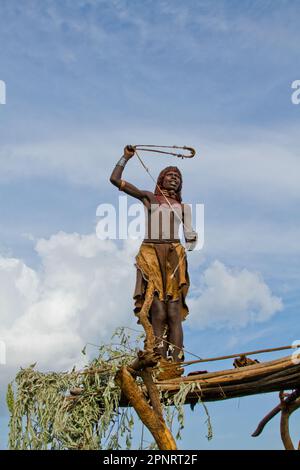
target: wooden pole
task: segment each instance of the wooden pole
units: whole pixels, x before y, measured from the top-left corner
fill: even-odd
[[[176,443],[161,414],[158,412],[148,404],[143,393],[125,366],[121,368],[116,377],[117,382],[125,395],[128,401],[133,407],[142,421],[152,434],[160,450],[176,450],[177,448]]]

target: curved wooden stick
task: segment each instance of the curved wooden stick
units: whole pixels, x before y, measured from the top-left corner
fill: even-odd
[[[284,401],[283,403],[281,415],[280,428],[281,438],[283,443],[286,450],[296,450],[291,439],[289,429],[289,419],[292,413],[297,410],[300,406],[300,398],[298,398],[293,402],[287,405]],[[298,448],[299,450],[299,445]]]
[[[256,437],[260,435],[262,432],[267,423],[280,412],[283,408],[283,406],[285,406],[293,402],[299,397],[300,397],[300,389],[296,390],[290,394],[288,396],[285,400],[283,400],[283,396],[281,394],[281,402],[274,408],[261,420],[256,429],[252,435],[252,437]]]
[[[295,450],[292,440],[290,436],[289,427],[289,419],[292,413],[300,407],[300,389],[296,389],[296,390],[287,396],[282,390],[279,394],[280,399],[280,403],[263,418],[255,431],[251,436],[256,437],[261,434],[266,424],[275,416],[281,411],[280,430],[281,437],[285,450]],[[297,449],[300,450],[300,441]]]
[[[176,443],[162,416],[148,404],[143,393],[129,372],[126,367],[122,367],[116,377],[117,382],[130,403],[134,408],[141,420],[147,427],[152,434],[160,450],[176,450],[177,448]]]
[[[174,145],[168,146],[161,145],[145,144],[136,144],[131,146],[134,147],[132,148],[142,151],[152,152],[161,154],[165,154],[175,156],[183,159],[184,158],[192,158],[196,155],[196,151],[193,147],[185,146],[178,146]],[[169,150],[168,151],[164,150],[157,150],[160,149],[179,149],[185,150],[189,152],[189,154],[183,154],[176,152],[172,152]]]

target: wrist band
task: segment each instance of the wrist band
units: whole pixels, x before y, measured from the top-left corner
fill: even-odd
[[[117,163],[116,165],[118,165],[124,167],[125,167],[125,166],[127,162],[127,160],[124,156],[124,154]]]

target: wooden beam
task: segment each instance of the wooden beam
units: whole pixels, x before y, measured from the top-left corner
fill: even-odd
[[[193,404],[200,399],[204,402],[223,400],[251,395],[292,390],[300,387],[300,364],[294,364],[290,355],[283,358],[268,362],[250,365],[242,368],[200,374],[195,376],[180,377],[166,381],[160,381],[156,382],[157,387],[162,393],[162,398],[165,395],[174,395],[179,391],[182,384],[186,384],[197,383],[197,389],[188,393],[186,399],[186,404]],[[123,397],[120,404],[122,406],[128,406],[127,399]]]

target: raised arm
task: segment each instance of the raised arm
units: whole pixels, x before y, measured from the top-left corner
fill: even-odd
[[[121,158],[117,163],[112,173],[110,178],[110,182],[124,192],[144,202],[145,202],[145,198],[148,199],[148,191],[143,191],[139,189],[135,186],[128,182],[122,179],[122,175],[125,167],[127,163],[134,155],[135,151],[134,147],[129,145],[124,148],[124,154]]]

